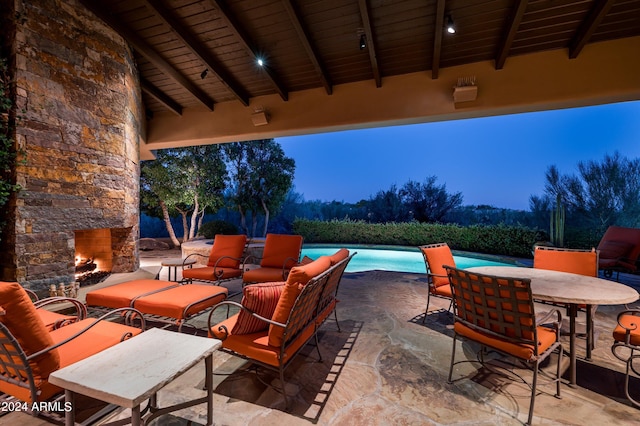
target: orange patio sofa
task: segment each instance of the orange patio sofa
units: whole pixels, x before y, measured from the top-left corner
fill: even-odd
[[[225,300],[228,295],[228,289],[220,286],[197,284],[183,284],[175,282],[157,280],[143,279],[118,284],[91,291],[86,294],[86,303],[89,308],[97,309],[130,307],[138,310],[150,320],[176,325],[180,332],[186,321]]]
[[[336,296],[340,280],[349,262],[355,253],[350,255],[348,250],[342,249],[331,256],[323,256],[305,265],[293,267],[288,276],[286,282],[273,282],[248,285],[243,288],[243,298],[241,303],[226,301],[219,304],[210,312],[208,322],[209,336],[222,340],[221,350],[250,361],[256,364],[279,372],[285,405],[288,409],[288,400],[284,387],[284,371],[290,363],[307,342],[314,338],[320,359],[317,330],[335,309],[337,302]],[[234,306],[240,309],[238,313],[216,324],[212,324],[213,313],[219,308]]]
[[[618,272],[636,272],[639,266],[640,250],[640,229],[615,226],[610,226],[603,236],[597,247],[599,254],[599,269],[604,271],[605,277],[610,278],[614,271]]]
[[[117,323],[107,320],[108,315],[121,321],[123,313],[136,312],[129,308],[116,310],[98,319],[90,318],[71,323],[54,330],[47,329],[26,291],[17,283],[0,282],[0,393],[4,394],[0,399],[12,397],[30,404],[34,402],[44,402],[61,393],[62,389],[49,383],[48,378],[52,372],[88,357],[142,332],[145,326],[142,317],[139,329],[131,325]]]

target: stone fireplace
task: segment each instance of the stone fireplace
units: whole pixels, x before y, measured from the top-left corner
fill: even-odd
[[[103,229],[80,230],[74,231],[75,237],[75,260],[76,276],[80,273],[99,271],[103,271],[110,272],[112,267],[112,260],[113,256],[111,244],[112,239],[110,229],[102,228]]]
[[[78,230],[74,231],[75,251],[74,261],[75,267],[75,280],[82,285],[99,282],[114,271],[114,265],[116,265],[115,272],[126,272],[131,269],[130,254],[127,250],[121,250],[127,243],[127,239],[132,230],[123,228],[102,228],[98,229]]]
[[[33,290],[45,290],[52,284],[75,282],[76,256],[89,257],[111,272],[132,272],[139,267],[138,247],[139,231],[139,142],[144,130],[138,74],[132,52],[123,39],[75,0],[19,0],[6,3],[10,9],[0,10],[7,49],[11,54],[9,66],[16,85],[13,95],[17,117],[14,138],[22,158],[13,173],[21,189],[4,212],[5,229],[0,240],[1,281],[16,281]]]

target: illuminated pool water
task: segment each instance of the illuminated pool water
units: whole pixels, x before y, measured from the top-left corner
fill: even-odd
[[[358,272],[374,270],[380,270],[417,273],[426,273],[425,265],[422,254],[416,250],[386,249],[351,247],[347,246],[351,253],[357,252],[348,265],[346,272]],[[477,266],[517,266],[512,264],[465,256],[454,255],[454,259],[458,268],[467,268]],[[324,255],[330,255],[336,252],[340,247],[315,247],[310,246],[302,248],[302,256],[307,256],[314,259]]]

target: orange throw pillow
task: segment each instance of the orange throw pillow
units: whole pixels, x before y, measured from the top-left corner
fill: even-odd
[[[268,283],[253,284],[244,287],[243,292],[242,305],[251,311],[265,318],[271,319],[284,288],[285,282],[272,282]],[[240,310],[237,320],[231,332],[232,335],[250,334],[267,329],[270,324],[254,317],[244,310]]]
[[[323,256],[308,264],[292,268],[288,277],[287,281],[272,318],[272,320],[281,323],[286,323],[289,317],[290,312],[303,287],[307,284],[309,280],[325,271],[331,267],[331,259],[327,256]],[[269,325],[269,345],[279,347],[282,343],[284,330],[281,326]]]
[[[350,254],[349,250],[345,248],[340,248],[337,252],[330,256],[331,263],[331,267],[332,266],[347,258]]]

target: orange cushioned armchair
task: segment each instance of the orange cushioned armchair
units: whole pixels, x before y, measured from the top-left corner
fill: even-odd
[[[206,267],[188,268],[183,267],[182,275],[184,280],[191,282],[194,280],[199,281],[214,282],[241,277],[243,270],[243,257],[247,242],[246,235],[223,235],[219,234],[214,237],[213,245],[209,255]],[[196,256],[204,256],[198,253],[192,253],[184,259]]]
[[[273,282],[286,280],[290,269],[298,264],[303,242],[303,237],[299,235],[271,234],[267,234],[262,257],[260,261],[260,267],[258,268],[245,271],[243,275],[243,283]],[[248,256],[245,263],[250,263],[253,258]]]
[[[640,400],[632,396],[630,375],[633,373],[640,378],[640,310],[636,309],[628,309],[619,313],[617,317],[617,324],[613,332],[614,342],[611,349],[614,356],[626,364],[624,389],[626,397],[635,406],[640,408]]]
[[[54,330],[48,330],[38,314],[36,309],[25,290],[17,283],[0,282],[0,392],[28,403],[46,401],[63,390],[47,382],[49,374],[59,369],[79,361],[140,333],[145,327],[142,319],[140,328],[109,321],[105,318],[108,314],[98,319],[85,319]],[[140,313],[131,309],[119,309],[111,313],[120,319],[126,311]]]
[[[558,352],[554,381],[556,385],[556,397],[560,397],[560,386],[562,347],[560,340],[560,324],[562,319],[560,311],[555,309],[546,314],[543,318],[536,318],[530,285],[530,280],[495,276],[468,272],[455,268],[445,267],[451,284],[454,306],[454,335],[448,383],[452,383],[452,376],[454,365],[460,362],[476,362],[466,358],[461,361],[455,362],[457,339],[461,338],[481,344],[477,359],[480,363],[484,362],[483,355],[486,347],[528,363],[533,369],[529,410],[526,424],[531,425],[537,389],[537,381],[540,364],[554,351]]]
[[[444,265],[456,267],[455,261],[450,248],[447,243],[436,243],[427,245],[419,246],[425,262],[427,276],[429,288],[428,287],[427,302],[422,323],[425,322],[428,312],[431,296],[435,296],[451,300],[452,296],[451,289]],[[449,306],[451,310],[452,301]]]

